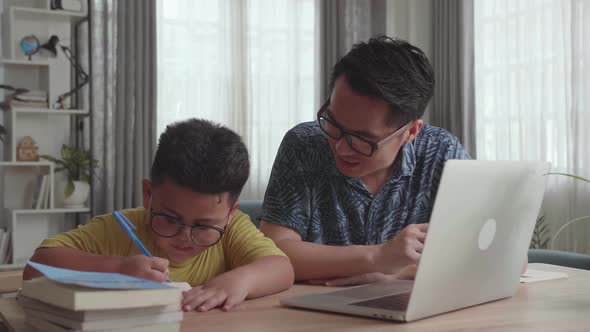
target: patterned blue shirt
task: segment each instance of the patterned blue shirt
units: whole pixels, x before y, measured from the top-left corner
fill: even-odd
[[[457,138],[442,128],[425,125],[411,144],[404,145],[401,150],[402,156],[396,164],[392,176],[374,197],[360,180],[342,175],[338,170],[327,140],[316,122],[306,122],[298,125],[289,131],[283,139],[274,163],[263,205],[262,220],[288,227],[296,231],[304,241],[330,245],[367,245],[385,243],[408,224],[428,223],[445,161],[451,159],[466,159],[470,158]]]

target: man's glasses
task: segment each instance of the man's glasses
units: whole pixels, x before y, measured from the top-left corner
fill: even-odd
[[[184,224],[178,219],[163,213],[158,212],[154,212],[150,208],[150,214],[151,218],[150,223],[152,230],[159,236],[167,238],[171,238],[181,233],[184,227],[190,227],[190,238],[195,245],[202,247],[207,247],[212,246],[218,243],[225,231],[226,227],[222,228],[206,225],[192,225],[192,226]],[[228,214],[228,222],[231,214]]]
[[[346,131],[338,123],[327,116],[327,109],[331,100],[328,100],[317,113],[317,119],[319,126],[325,135],[337,141],[344,138],[351,149],[360,154],[369,157],[371,157],[378,148],[403,132],[408,127],[409,123],[403,126],[391,134],[381,140],[376,142],[367,140],[359,136]]]

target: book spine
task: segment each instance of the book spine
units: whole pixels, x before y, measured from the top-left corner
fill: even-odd
[[[0,264],[4,264],[8,262],[9,258],[9,249],[10,231],[2,229],[2,234],[0,237]]]
[[[41,186],[39,192],[39,196],[36,202],[35,209],[41,209],[43,208],[44,196],[46,191],[46,187],[48,182],[48,177],[47,175],[43,175]]]

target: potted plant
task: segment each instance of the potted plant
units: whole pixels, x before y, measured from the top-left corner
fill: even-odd
[[[550,248],[555,248],[554,242],[558,236],[565,228],[571,224],[581,221],[586,220],[590,220],[590,216],[583,216],[576,218],[567,222],[559,228],[551,238],[550,243]],[[547,174],[554,175],[560,175],[568,177],[585,182],[590,183],[590,179],[587,179],[583,177],[571,174],[565,173],[549,173]]]
[[[64,191],[64,206],[68,208],[82,208],[89,195],[89,183],[91,172],[98,166],[98,161],[92,158],[90,151],[69,146],[64,144],[61,149],[61,160],[48,155],[41,155],[42,158],[53,162],[57,165],[55,172],[65,171],[67,176],[67,180]]]

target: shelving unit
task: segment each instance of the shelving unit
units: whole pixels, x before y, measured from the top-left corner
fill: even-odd
[[[66,17],[72,17],[76,18],[85,17],[87,13],[79,13],[66,11],[54,10],[49,9],[49,7],[45,9],[13,6],[9,9],[12,11],[12,15],[17,16],[20,14],[23,15],[46,15],[53,16],[51,15]]]
[[[88,110],[68,109],[48,109],[26,108],[13,108],[12,111],[14,113],[22,113],[37,114],[41,114],[53,116],[68,115],[88,115]]]
[[[18,60],[4,59],[0,58],[0,64],[6,65],[27,66],[49,66],[49,62],[48,61],[44,61],[24,60]]]
[[[0,264],[0,270],[22,267],[43,239],[75,226],[74,215],[82,213],[90,213],[90,207],[71,209],[63,207],[63,190],[65,175],[55,172],[55,165],[45,160],[25,162],[17,161],[17,146],[24,136],[32,136],[39,149],[39,155],[45,154],[60,157],[62,143],[72,145],[78,119],[91,116],[87,107],[79,107],[75,109],[55,109],[54,105],[60,95],[70,90],[73,86],[71,63],[58,47],[58,53],[55,57],[49,52],[40,51],[29,59],[20,49],[20,41],[24,36],[35,35],[42,45],[53,35],[59,36],[59,44],[72,48],[72,30],[75,24],[87,16],[88,4],[86,0],[81,0],[82,8],[81,12],[75,12],[51,9],[51,0],[5,0],[0,2],[0,29],[0,83],[19,88],[48,91],[48,104],[46,108],[13,107],[10,111],[0,113],[0,122],[9,130],[8,143],[4,144],[0,167],[0,227],[10,230],[12,255],[10,264]],[[40,174],[46,174],[50,183],[48,204],[47,208],[34,209],[31,202]],[[0,101],[4,100],[6,91],[0,90]]]

